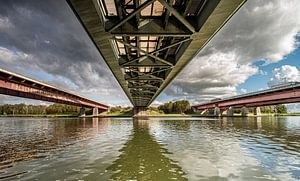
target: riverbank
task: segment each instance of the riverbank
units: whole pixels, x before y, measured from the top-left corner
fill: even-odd
[[[154,112],[151,111],[149,115],[146,117],[213,117],[213,115],[197,114],[198,113],[190,114],[166,114],[162,113]],[[124,113],[120,112],[117,112],[113,113],[108,113],[98,115],[98,117],[132,117],[133,115],[133,114],[128,112]],[[278,114],[272,113],[263,113],[259,116],[271,117],[278,116],[300,116],[300,113],[281,113],[283,114],[276,113]],[[249,112],[248,117],[255,117],[257,116],[252,113],[250,113]],[[239,114],[234,114],[233,118],[234,117],[240,117],[243,115]],[[92,116],[93,115],[89,116],[92,117]],[[226,115],[223,116],[226,117]]]
[[[8,115],[0,115],[0,117],[38,117],[36,118],[41,117],[51,118],[56,117],[62,118],[66,117],[64,118],[71,117],[78,117],[78,114],[13,114],[15,115],[11,114],[6,114]]]
[[[10,115],[0,115],[0,117],[34,117],[39,118],[37,117],[56,118],[54,117],[61,118],[74,117],[78,117],[78,114],[46,114],[48,115],[42,114],[17,114],[13,115],[8,114]],[[213,115],[190,114],[169,114],[155,113],[151,113],[146,117],[213,117]],[[125,113],[119,112],[115,112],[117,113],[110,113],[100,114],[97,116],[96,117],[132,117],[133,115],[132,113],[126,112]],[[265,117],[286,116],[300,116],[300,113],[291,113],[275,114],[269,113],[271,114],[266,113],[262,113],[261,116]],[[247,115],[249,116],[247,117],[253,117],[257,116],[251,113]],[[83,117],[87,117],[85,118],[94,117],[96,116],[91,115],[87,115]],[[241,117],[241,114],[234,114],[234,117]]]

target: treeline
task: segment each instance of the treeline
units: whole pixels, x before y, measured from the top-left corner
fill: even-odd
[[[78,107],[74,106],[67,105],[61,104],[43,105],[28,105],[21,103],[23,104],[8,104],[0,105],[0,115],[7,115],[12,114],[10,115],[21,114],[73,114],[78,113]]]
[[[277,105],[267,106],[262,106],[260,107],[261,113],[267,113],[265,114],[271,113],[269,114],[278,113],[287,113],[288,111],[287,112],[287,107],[285,105],[281,104]],[[250,113],[254,113],[254,108],[250,108],[248,109]],[[239,109],[235,109],[234,112],[237,113],[241,113],[241,110]]]
[[[184,100],[181,100],[173,102],[168,102],[159,106],[158,109],[159,111],[163,111],[162,112],[167,114],[176,113],[180,114],[189,112],[193,111],[191,110],[191,106],[189,102],[190,101]]]
[[[126,107],[116,106],[114,107],[110,107],[110,111],[108,112],[113,113],[119,113],[132,111],[132,107]]]
[[[287,113],[287,107],[285,105],[281,104],[277,105],[271,106],[265,106],[261,107],[261,112],[264,113]]]

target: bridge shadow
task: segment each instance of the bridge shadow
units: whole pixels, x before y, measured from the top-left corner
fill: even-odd
[[[181,180],[188,180],[184,177],[185,175],[182,169],[177,163],[166,156],[166,155],[171,153],[169,152],[158,143],[155,140],[151,134],[149,134],[149,120],[143,120],[133,119],[133,133],[130,140],[128,141],[120,151],[121,153],[117,160],[114,161],[112,165],[107,168],[107,170],[113,172],[111,179],[114,180],[174,180],[172,179]]]

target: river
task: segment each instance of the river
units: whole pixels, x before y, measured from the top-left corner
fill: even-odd
[[[79,119],[75,118],[65,119],[25,118],[0,118],[0,180],[41,180],[45,181],[66,180],[150,180],[158,181],[171,180],[279,180],[287,181],[292,180],[300,180],[300,117],[263,117],[261,118],[224,118],[220,119],[208,118],[151,118],[147,120],[126,118],[91,118]]]

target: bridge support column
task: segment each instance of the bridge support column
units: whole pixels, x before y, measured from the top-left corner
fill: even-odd
[[[219,107],[215,107],[214,110],[214,116],[221,116],[221,112]]]
[[[139,117],[148,116],[149,115],[148,108],[146,107],[134,107],[133,112],[133,117]]]
[[[254,110],[254,115],[259,116],[261,116],[261,111],[260,107],[255,107]]]
[[[243,117],[247,117],[248,115],[248,108],[244,106],[241,108],[241,113]]]
[[[207,111],[208,113],[208,109],[206,109],[200,112],[202,113],[199,114],[204,115]]]
[[[80,117],[84,117],[85,115],[85,108],[83,106],[81,109],[80,107],[79,116]]]
[[[227,111],[227,116],[232,117],[233,117],[234,113],[234,109],[231,107],[229,107]]]
[[[228,112],[229,111],[225,108],[226,109],[222,109],[221,112],[221,116],[227,116]]]
[[[93,116],[98,116],[98,108],[93,108]]]

